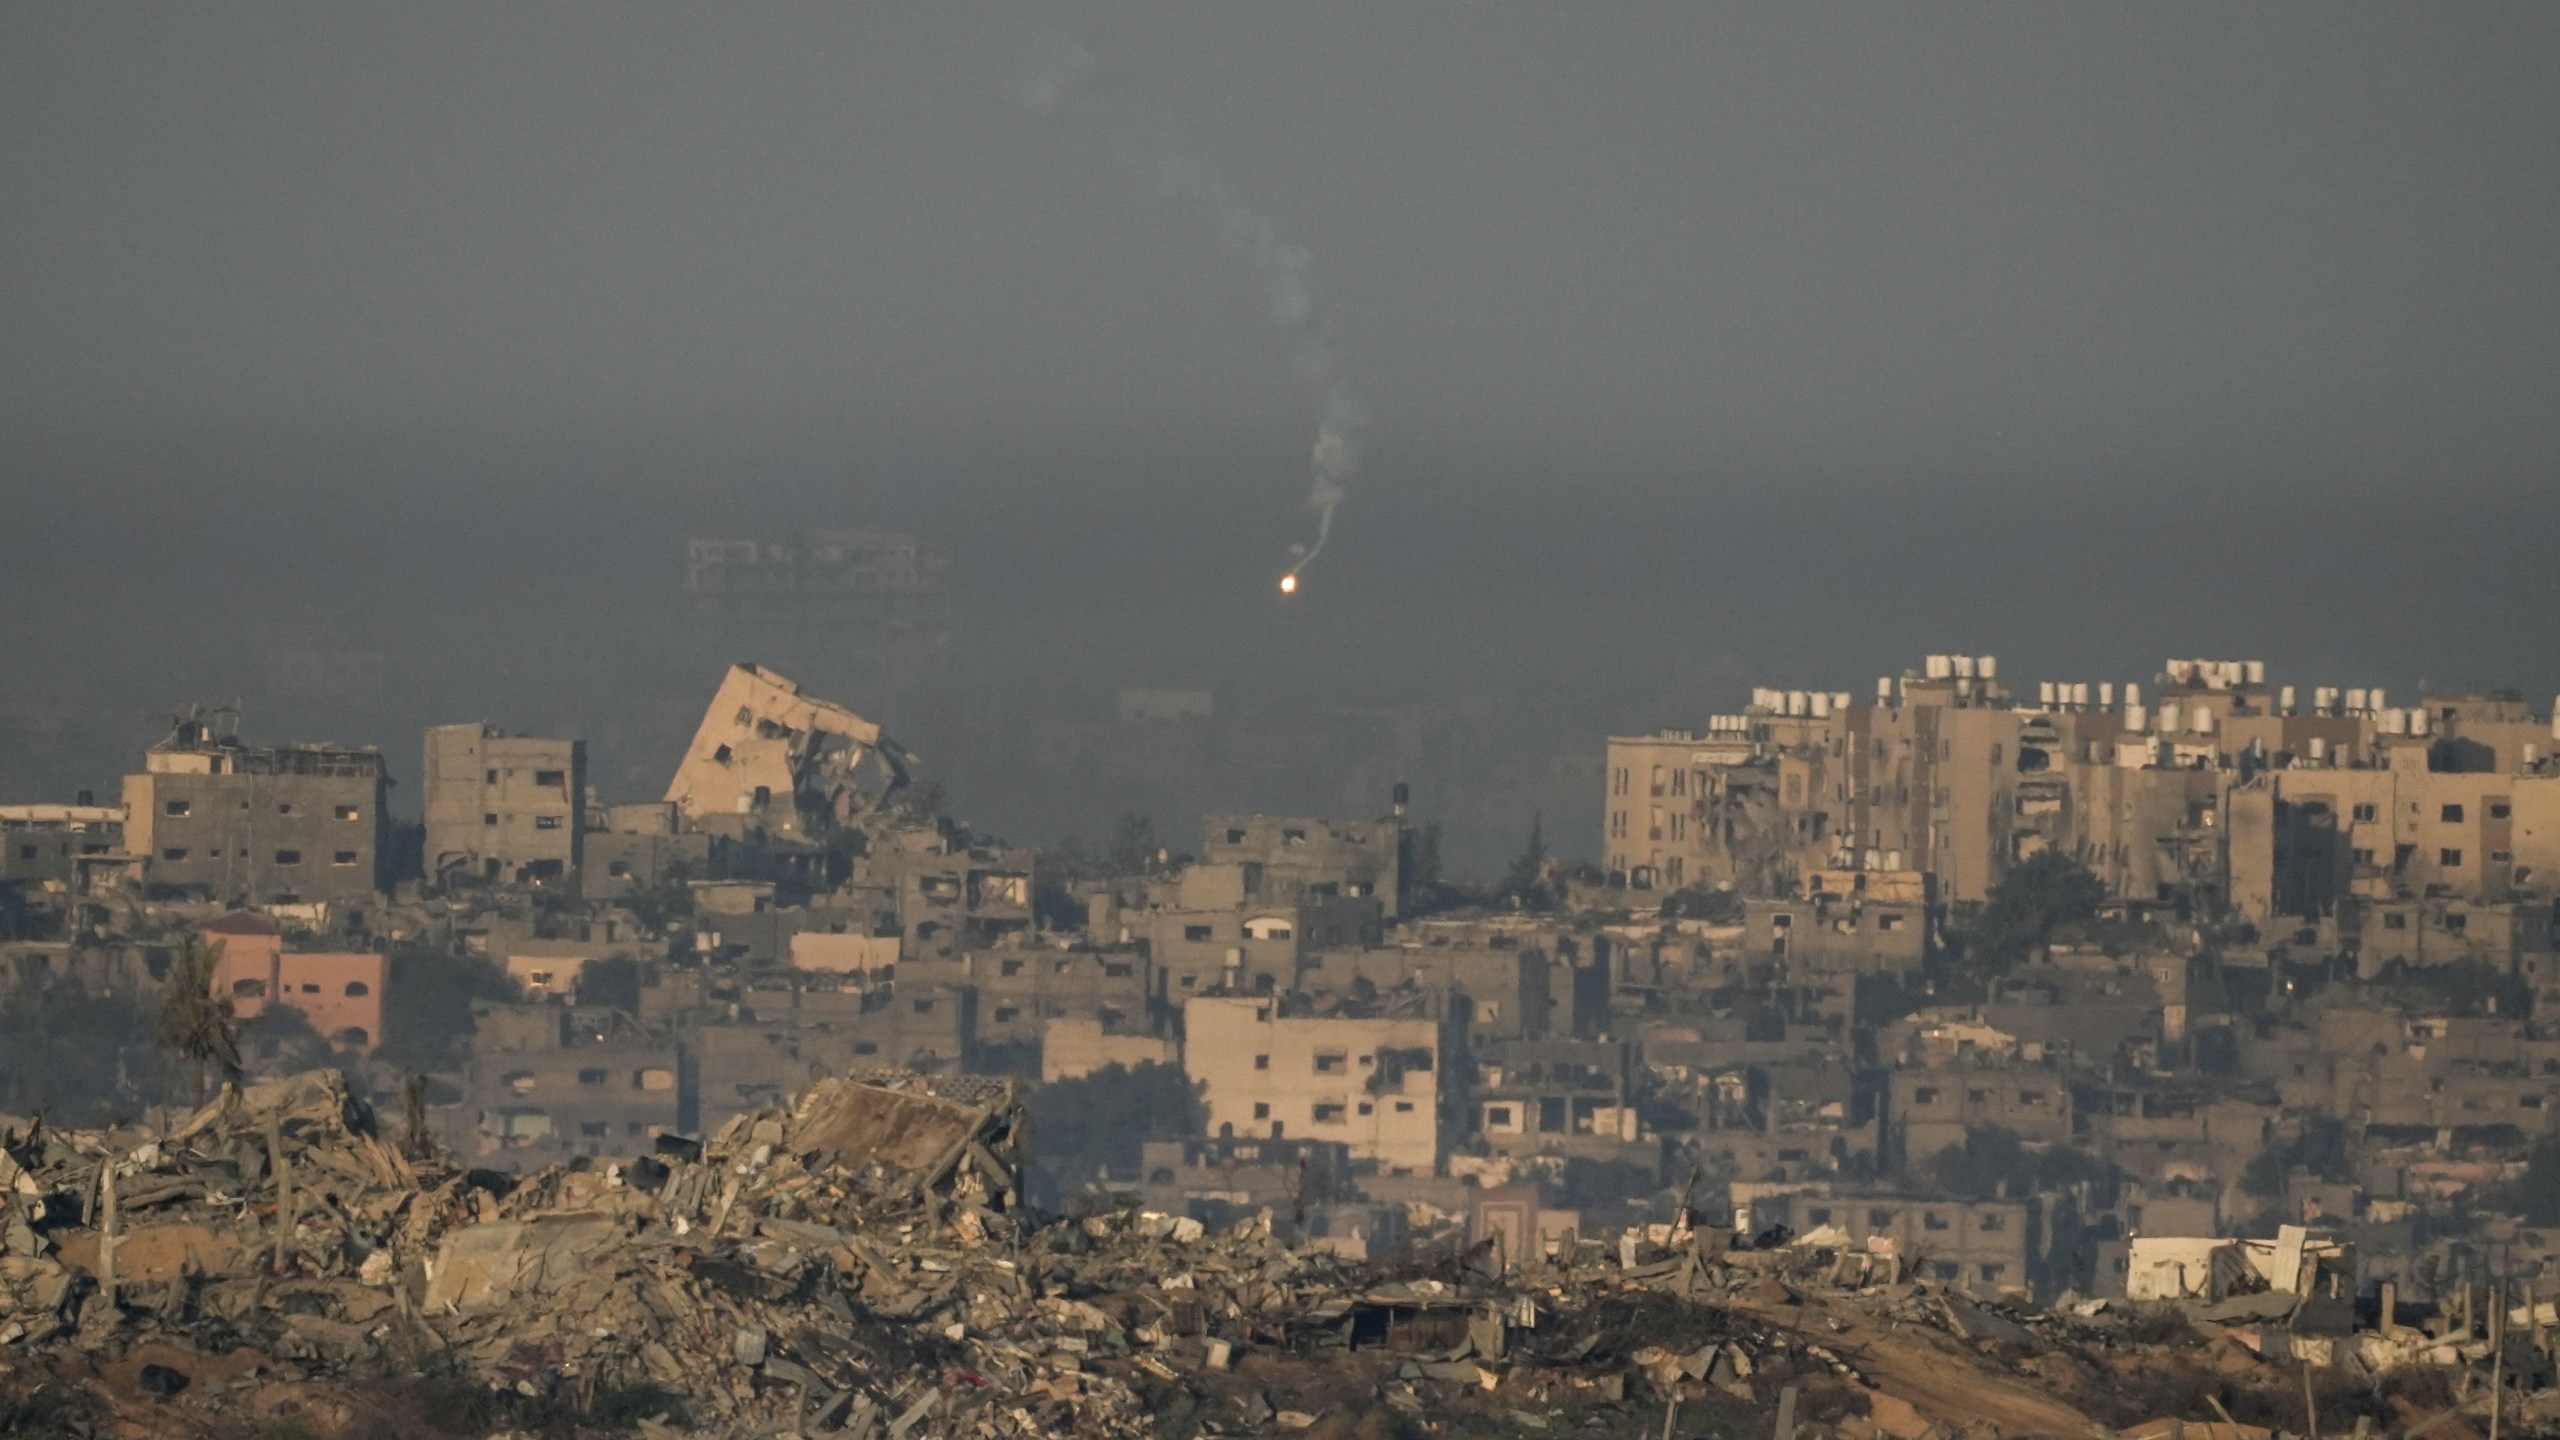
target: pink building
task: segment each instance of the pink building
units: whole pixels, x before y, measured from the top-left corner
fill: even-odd
[[[263,1013],[269,1003],[283,1004],[301,1013],[314,1030],[339,1048],[368,1054],[381,1042],[387,959],[379,954],[287,951],[279,927],[267,917],[250,912],[233,912],[206,923],[200,928],[206,942],[222,947],[213,977],[213,993],[231,998],[235,1015],[246,1021]]]

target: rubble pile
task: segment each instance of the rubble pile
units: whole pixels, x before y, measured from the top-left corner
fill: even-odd
[[[1889,1261],[1804,1245],[1737,1250],[1728,1232],[1661,1225],[1508,1265],[1486,1245],[1374,1268],[1290,1244],[1268,1215],[1225,1229],[1136,1209],[1036,1220],[1020,1204],[1027,1115],[1008,1082],[872,1075],[820,1080],[786,1108],[740,1115],[701,1144],[671,1139],[623,1163],[574,1162],[519,1180],[403,1155],[332,1072],[227,1092],[162,1133],[30,1131],[0,1146],[0,1368],[76,1377],[140,1434],[206,1433],[215,1421],[296,1413],[341,1433],[379,1433],[363,1387],[428,1376],[488,1400],[499,1414],[565,1415],[654,1434],[920,1436],[1177,1435],[1305,1430],[1355,1414],[1450,1433],[1658,1433],[1685,1403],[1693,1424],[1761,1425],[1783,1413],[1806,1435],[1917,1440],[1960,1433],[2088,1435],[2095,1415],[2135,1404],[2105,1387],[2153,1358],[2106,1307],[2005,1307],[1911,1280]]]

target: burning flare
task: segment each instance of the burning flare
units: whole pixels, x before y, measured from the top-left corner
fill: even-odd
[[[1294,570],[1283,575],[1279,582],[1279,589],[1282,594],[1287,595],[1294,594],[1298,586],[1298,576]]]

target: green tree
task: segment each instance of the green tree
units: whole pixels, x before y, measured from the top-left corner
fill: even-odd
[[[1105,1170],[1128,1172],[1139,1166],[1144,1142],[1197,1136],[1207,1114],[1198,1091],[1180,1067],[1147,1062],[1132,1069],[1113,1064],[1078,1079],[1044,1083],[1033,1092],[1030,1103],[1036,1149],[1034,1183],[1041,1202],[1057,1209]]]
[[[1742,899],[1731,889],[1700,884],[1687,887],[1665,897],[1660,912],[1663,919],[1693,918],[1717,925],[1741,924],[1744,914]]]
[[[194,1104],[204,1103],[209,1068],[219,1068],[226,1082],[236,1082],[242,1074],[238,1026],[229,997],[214,995],[214,980],[223,947],[190,935],[174,959],[154,1026],[154,1046],[165,1056],[192,1069]]]
[[[1542,911],[1551,907],[1554,898],[1546,877],[1549,854],[1543,835],[1543,812],[1533,812],[1533,823],[1522,852],[1511,863],[1500,890],[1502,898],[1515,901],[1524,909]]]
[[[2540,1226],[2560,1225],[2560,1137],[2545,1135],[2534,1142],[2529,1152],[2526,1170],[2517,1183],[2518,1207],[2529,1224]]]
[[[376,1058],[386,1063],[423,1071],[444,1069],[460,1062],[462,1049],[477,1026],[473,1008],[476,1002],[509,1002],[523,998],[521,988],[498,965],[484,957],[448,952],[421,940],[396,943],[389,951],[385,1002],[386,1024]]]
[[[1122,815],[1117,824],[1109,858],[1113,872],[1121,874],[1141,874],[1151,872],[1160,849],[1151,818],[1143,814],[1131,813]]]
[[[2087,867],[2063,852],[2047,849],[2008,869],[1959,934],[1966,964],[1982,977],[1993,977],[2044,952],[2062,929],[2091,922],[2108,897],[2104,883]]]
[[[2085,1181],[2108,1185],[2117,1177],[2113,1167],[2081,1150],[2065,1146],[2030,1150],[2015,1133],[2003,1127],[1969,1127],[1963,1145],[1949,1147],[1930,1157],[1922,1168],[1926,1178],[1944,1192],[1965,1199],[2018,1198],[2055,1191]]]

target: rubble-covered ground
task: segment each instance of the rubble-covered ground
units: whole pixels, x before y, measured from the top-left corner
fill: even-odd
[[[1019,1204],[1023,1112],[1006,1085],[884,1077],[820,1081],[786,1110],[740,1117],[699,1148],[679,1141],[621,1164],[574,1163],[518,1180],[401,1154],[332,1072],[316,1072],[223,1095],[161,1131],[18,1133],[0,1158],[0,1435],[325,1437],[527,1434],[921,1437],[1303,1435],[1311,1437],[1764,1435],[1790,1422],[1803,1440],[2106,1434],[2234,1440],[2306,1430],[2303,1372],[2160,1315],[2082,1304],[2048,1312],[1977,1301],[1803,1247],[1734,1251],[1717,1232],[1661,1229],[1498,1273],[1490,1253],[1449,1251],[1382,1268],[1289,1246],[1266,1220],[1212,1233],[1191,1219],[1126,1211],[1039,1220]],[[2309,1392],[2322,1433],[2401,1433],[2457,1404],[2442,1370],[2366,1374],[2315,1371]],[[2469,1440],[2485,1426],[2457,1414],[2426,1433]],[[2520,1433],[2542,1417],[2520,1401],[2502,1419]]]

